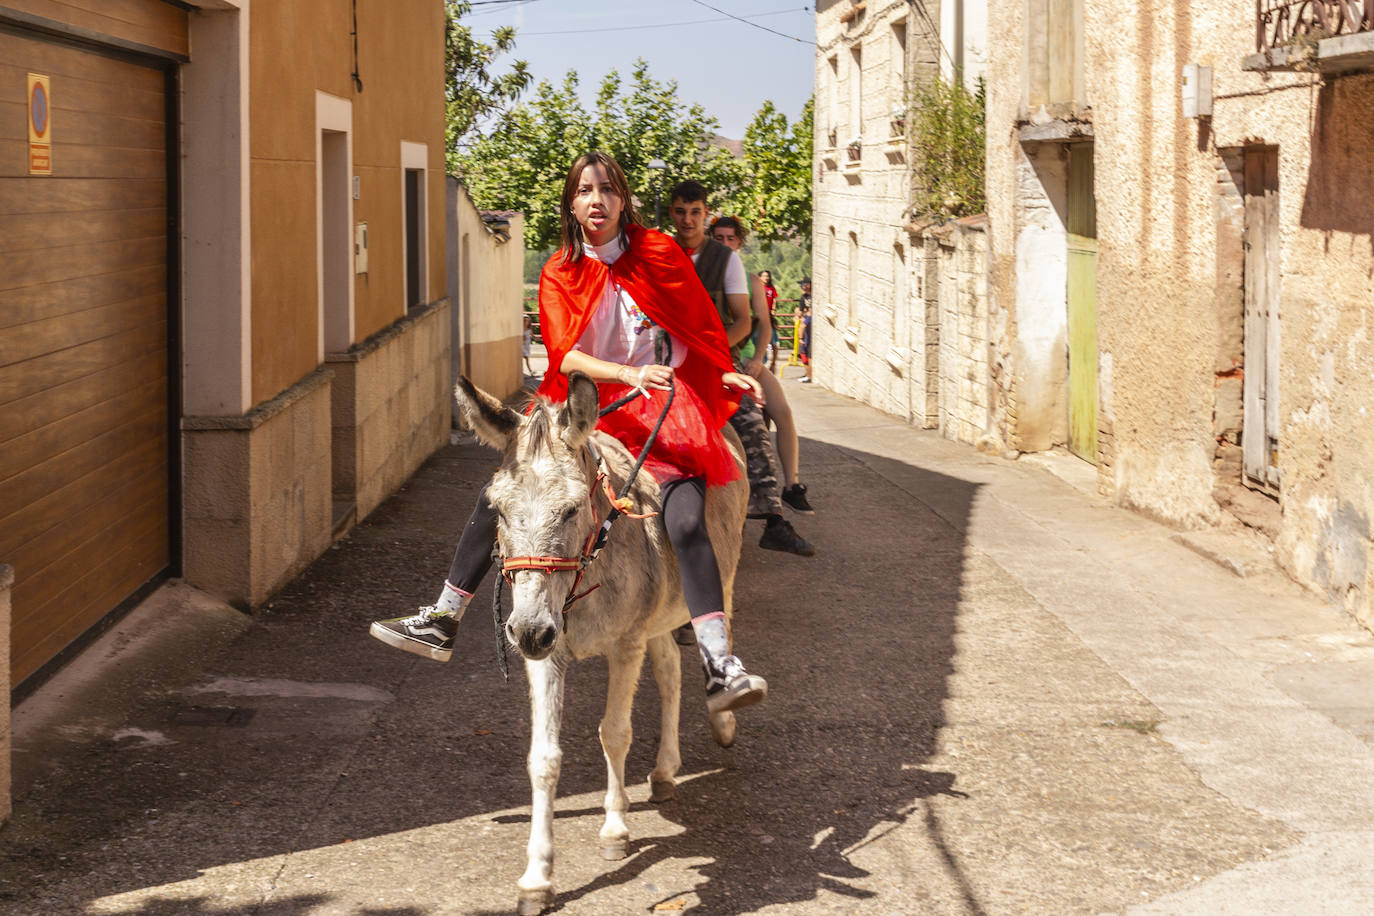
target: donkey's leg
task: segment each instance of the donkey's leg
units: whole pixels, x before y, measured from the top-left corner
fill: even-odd
[[[628,855],[628,828],[623,818],[628,808],[628,798],[625,791],[624,766],[632,736],[631,712],[644,654],[643,643],[630,646],[620,644],[608,654],[608,685],[605,711],[599,730],[607,765],[608,783],[605,804],[606,819],[599,836],[600,851],[604,858],[614,860]]]
[[[663,633],[650,639],[648,646],[653,672],[661,702],[660,736],[655,769],[650,774],[651,802],[666,802],[675,796],[675,777],[681,766],[679,742],[679,721],[681,690],[681,653],[671,633]]]
[[[528,761],[528,768],[532,789],[531,826],[527,850],[527,868],[518,883],[519,892],[518,911],[522,916],[532,916],[553,905],[555,894],[552,881],[553,865],[553,827],[554,803],[561,766],[561,749],[559,743],[566,658],[556,654],[540,661],[525,661],[531,696],[531,743]]]

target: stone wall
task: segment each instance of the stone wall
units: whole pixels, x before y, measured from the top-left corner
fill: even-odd
[[[332,492],[336,504],[353,502],[357,521],[366,517],[445,441],[450,424],[449,306],[446,299],[412,311],[406,318],[347,352],[328,356],[328,364],[335,375],[331,391],[333,422]]]
[[[975,217],[951,222],[931,232],[936,241],[938,323],[938,428],[945,438],[975,445],[989,430],[990,388],[986,243],[983,217]]]
[[[321,368],[274,399],[239,417],[183,417],[183,575],[188,582],[244,609],[256,606],[328,548],[332,541],[330,373]]]

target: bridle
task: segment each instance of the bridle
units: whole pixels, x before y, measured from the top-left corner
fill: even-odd
[[[601,451],[589,436],[582,449],[591,456],[595,477],[588,489],[588,499],[596,515],[595,500],[598,491],[604,491],[609,504],[606,516],[590,532],[578,556],[540,555],[505,557],[499,534],[493,548],[493,561],[499,564],[500,574],[493,591],[493,607],[499,661],[504,675],[509,678],[501,599],[503,583],[514,584],[514,572],[527,570],[544,572],[547,576],[557,572],[575,572],[574,582],[562,607],[563,629],[567,627],[567,615],[573,604],[599,588],[600,582],[579,593],[579,588],[588,568],[606,545],[611,527],[621,517],[645,520],[658,514],[653,512],[641,514],[631,512],[629,493],[661,429],[675,396],[675,382],[670,378],[664,406],[646,442],[618,494],[612,490]],[[598,419],[647,394],[643,388],[637,388],[598,411]]]

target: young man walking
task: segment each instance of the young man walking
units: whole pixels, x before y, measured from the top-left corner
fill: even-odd
[[[732,349],[746,340],[752,332],[748,278],[739,254],[707,236],[708,217],[706,188],[696,181],[684,181],[674,187],[670,196],[670,216],[675,229],[677,242],[692,258],[699,278],[716,305]],[[777,459],[761,408],[752,398],[745,397],[730,421],[744,444],[750,489],[749,517],[765,519],[765,529],[759,543],[760,547],[808,556],[814,555],[816,549],[797,533],[783,516]],[[736,365],[740,372],[746,370],[736,355]]]

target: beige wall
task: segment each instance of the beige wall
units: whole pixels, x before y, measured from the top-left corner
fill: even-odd
[[[450,426],[449,369],[449,307],[446,299],[423,309],[413,310],[408,318],[348,353],[331,356],[333,419],[333,492],[336,502],[354,503],[356,520],[365,518],[445,440]]]
[[[355,344],[403,317],[402,193],[401,140],[427,144],[429,160],[427,196],[429,301],[443,297],[445,267],[443,255],[443,5],[422,0],[396,0],[385,5],[360,5],[358,13],[360,92],[354,88],[351,7],[348,0],[298,0],[292,3],[254,3],[251,14],[251,165],[253,401],[257,403],[276,395],[319,365],[316,272],[316,214],[316,90],[352,102],[353,172],[360,180],[360,195],[353,203],[353,220],[370,225],[369,272],[355,279]]]
[[[848,2],[817,6],[816,119],[817,180],[814,189],[812,256],[815,305],[812,329],[812,377],[820,384],[917,423],[925,424],[925,317],[915,270],[918,253],[905,229],[912,185],[911,150],[905,132],[892,129],[892,106],[905,103],[911,80],[938,74],[937,37],[904,1],[869,2],[862,16],[841,21],[853,8]],[[847,147],[851,140],[862,135],[861,159],[851,160]],[[903,24],[906,36],[905,60],[894,36],[894,25]],[[859,70],[852,53],[860,48]]]
[[[198,39],[183,101],[190,156],[186,161],[186,353],[213,357],[185,368],[193,397],[183,418],[184,576],[194,584],[243,606],[257,605],[328,547],[333,538],[368,513],[446,439],[448,358],[443,163],[443,4],[406,0],[357,10],[359,87],[355,83],[350,0],[304,0],[287,4],[243,1],[192,14],[192,33]],[[358,194],[348,196],[346,245],[345,282],[321,296],[320,237],[325,199],[316,190],[328,173],[340,188],[357,176]],[[408,310],[405,302],[404,169],[425,167],[426,287],[422,304]],[[235,90],[220,91],[209,73],[197,77],[196,66],[237,60],[246,76]],[[321,128],[345,133],[346,163],[328,172],[318,149]],[[353,272],[353,224],[368,223],[368,272]],[[237,200],[245,232],[217,231],[218,204]],[[243,153],[216,159],[210,135]],[[321,326],[321,313],[332,315],[328,342]],[[246,266],[241,290],[229,283]],[[218,340],[237,335],[237,347]]]
[[[503,229],[494,229],[483,220],[460,181],[449,176],[447,208],[449,241],[449,296],[452,304],[451,333],[453,345],[452,382],[463,373],[477,386],[501,398],[512,394],[524,384],[521,352],[524,281],[523,215],[510,214]]]
[[[183,481],[184,575],[189,582],[246,609],[262,602],[327,548],[331,542],[330,443],[330,372],[322,369],[244,416],[183,419],[185,470]]]
[[[1279,504],[1283,513],[1276,554],[1290,571],[1373,625],[1370,519],[1374,514],[1374,432],[1366,412],[1374,397],[1374,345],[1370,341],[1374,278],[1374,172],[1368,165],[1374,142],[1374,76],[1244,73],[1240,61],[1253,52],[1255,5],[1247,0],[1201,5],[1176,0],[1145,7],[1119,0],[1084,3],[1085,91],[1095,146],[1098,264],[1099,423],[1103,450],[1100,480],[1119,501],[1179,525],[1197,526],[1222,520],[1213,489],[1239,483],[1237,467],[1239,367],[1243,212],[1239,154],[1245,146],[1277,146],[1279,171]],[[1017,118],[1025,83],[1020,4],[992,22],[989,86],[988,174],[992,297],[1019,344],[1012,358],[1025,360],[1025,342],[1058,320],[1048,310],[1031,308],[1023,239],[1046,210],[1024,179],[1027,160],[1036,147],[1017,138],[1036,127]],[[1181,68],[1190,62],[1213,67],[1215,103],[1211,120],[1183,117]],[[1015,430],[1022,412],[1013,390],[1008,423]]]

